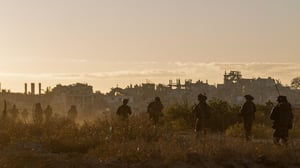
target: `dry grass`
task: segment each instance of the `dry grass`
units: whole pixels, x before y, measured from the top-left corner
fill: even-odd
[[[243,138],[227,136],[221,133],[210,133],[196,138],[194,133],[190,130],[179,131],[170,124],[166,123],[155,127],[149,122],[145,116],[132,116],[128,122],[120,120],[115,117],[108,117],[87,122],[75,123],[67,118],[56,116],[46,123],[38,124],[19,122],[14,122],[3,120],[0,124],[0,164],[10,167],[40,167],[99,167],[103,166],[116,167],[124,167],[125,165],[129,167],[156,167],[162,166],[172,167],[173,163],[177,163],[182,165],[210,167],[294,167],[299,166],[300,148],[300,144],[293,140],[288,147],[272,145],[271,138],[260,140],[256,140],[252,142],[245,142]],[[29,160],[33,165],[28,165]],[[226,130],[229,132],[234,130]]]

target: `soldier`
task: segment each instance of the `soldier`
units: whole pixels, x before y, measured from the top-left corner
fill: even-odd
[[[292,128],[293,116],[291,104],[288,101],[286,96],[278,96],[277,100],[278,104],[275,106],[271,112],[270,119],[273,120],[273,124],[272,128],[275,129],[274,134],[273,132],[274,143],[278,145],[280,141],[281,140],[283,144],[287,144],[288,138],[288,129],[290,129]]]
[[[78,114],[77,109],[75,105],[71,105],[71,106],[68,112],[68,116],[72,121],[76,121],[74,120],[76,119]]]
[[[5,121],[7,114],[7,103],[5,99],[4,100],[4,106],[2,116],[2,117]]]
[[[23,111],[21,113],[22,118],[24,121],[25,123],[26,121],[28,116],[28,112],[27,109],[23,109]]]
[[[43,112],[42,107],[40,103],[36,103],[35,106],[35,108],[32,114],[33,122],[37,124],[41,124],[43,121]]]
[[[164,115],[163,114],[162,111],[164,107],[160,100],[160,97],[155,97],[155,100],[149,104],[147,108],[147,112],[149,115],[150,120],[152,120],[155,126],[156,125],[157,125],[159,121],[159,118]]]
[[[118,107],[116,114],[122,118],[123,119],[128,119],[128,116],[131,115],[132,112],[130,106],[127,105],[129,100],[130,99],[125,99],[124,98],[123,103],[122,105]]]
[[[207,126],[208,128],[208,120],[210,117],[210,108],[208,104],[206,102],[207,97],[205,95],[201,94],[198,95],[198,100],[199,102],[192,111],[196,118],[195,128],[195,132],[198,133],[199,131],[203,131],[204,134],[206,134]]]
[[[15,103],[10,111],[11,117],[12,117],[12,121],[14,121],[14,123],[17,119],[19,112],[18,108],[17,110]]]
[[[45,117],[46,122],[48,122],[52,116],[52,112],[53,113],[52,109],[50,105],[48,105],[44,111]]]
[[[248,94],[243,97],[247,100],[246,101],[243,105],[240,111],[243,118],[244,125],[245,135],[247,141],[251,140],[252,130],[252,125],[255,118],[256,107],[254,103],[253,104],[254,97]]]

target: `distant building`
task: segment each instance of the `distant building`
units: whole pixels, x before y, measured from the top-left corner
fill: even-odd
[[[51,93],[50,94],[54,96],[53,103],[58,104],[63,107],[67,110],[71,105],[76,105],[78,110],[80,111],[84,111],[88,112],[91,107],[92,107],[94,102],[94,98],[93,87],[87,84],[76,83],[76,84],[66,86],[60,85],[60,84],[53,88]]]
[[[0,101],[5,99],[9,102],[17,104],[19,108],[26,108],[30,111],[35,103],[40,102],[43,107],[49,104],[53,107],[53,110],[59,113],[65,113],[71,105],[76,105],[79,112],[81,115],[104,111],[108,111],[115,112],[116,108],[121,104],[123,99],[126,98],[130,99],[129,103],[133,110],[133,112],[146,112],[146,107],[156,96],[160,97],[165,106],[171,105],[177,102],[187,101],[191,106],[193,103],[197,103],[197,95],[200,93],[205,94],[209,99],[216,98],[221,99],[233,104],[242,104],[244,101],[243,95],[250,94],[255,97],[255,103],[260,104],[264,104],[269,101],[275,102],[278,95],[275,85],[276,85],[281,95],[286,95],[291,103],[296,107],[300,107],[300,91],[284,86],[271,77],[265,78],[253,78],[251,79],[243,78],[241,72],[237,71],[230,71],[229,73],[225,72],[224,77],[224,83],[216,85],[209,85],[207,80],[204,82],[200,80],[194,82],[190,79],[186,80],[183,82],[178,78],[174,84],[170,79],[168,85],[161,84],[147,83],[133,85],[131,84],[125,88],[112,88],[110,92],[106,94],[102,94],[99,92],[94,92],[93,87],[87,84],[78,83],[70,85],[58,85],[52,89],[48,89],[43,95],[40,88],[39,86],[39,95],[35,94],[34,84],[31,84],[31,93],[27,93],[27,84],[25,84],[25,93],[13,93],[2,91],[0,94]]]

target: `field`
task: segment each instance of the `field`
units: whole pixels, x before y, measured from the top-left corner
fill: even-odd
[[[7,119],[2,119],[0,126],[0,163],[1,167],[13,168],[26,167],[30,168],[41,167],[58,167],[71,168],[88,167],[92,168],[97,167],[127,167],[138,168],[143,167],[147,168],[162,167],[178,168],[209,167],[300,167],[300,141],[298,140],[300,128],[296,123],[290,133],[290,140],[288,146],[277,146],[272,143],[272,130],[267,122],[263,121],[268,118],[264,114],[263,109],[266,107],[259,108],[253,133],[253,140],[249,142],[244,141],[242,126],[235,112],[237,108],[232,107],[221,101],[209,102],[212,107],[214,116],[211,122],[220,124],[219,126],[211,127],[206,135],[202,134],[196,135],[193,131],[193,119],[190,115],[190,107],[186,103],[174,105],[165,109],[165,115],[163,120],[159,125],[155,126],[149,121],[147,114],[131,115],[128,121],[121,120],[112,114],[104,116],[87,121],[83,121],[79,119],[75,122],[69,118],[57,115],[53,116],[47,121],[39,123],[33,123],[21,117],[17,120]],[[296,122],[299,114],[296,111]],[[223,116],[218,118],[217,113]],[[218,121],[222,118],[222,122]]]

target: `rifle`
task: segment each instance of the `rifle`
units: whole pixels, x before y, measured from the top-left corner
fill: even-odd
[[[277,85],[275,82],[275,87],[279,96],[281,95]]]

